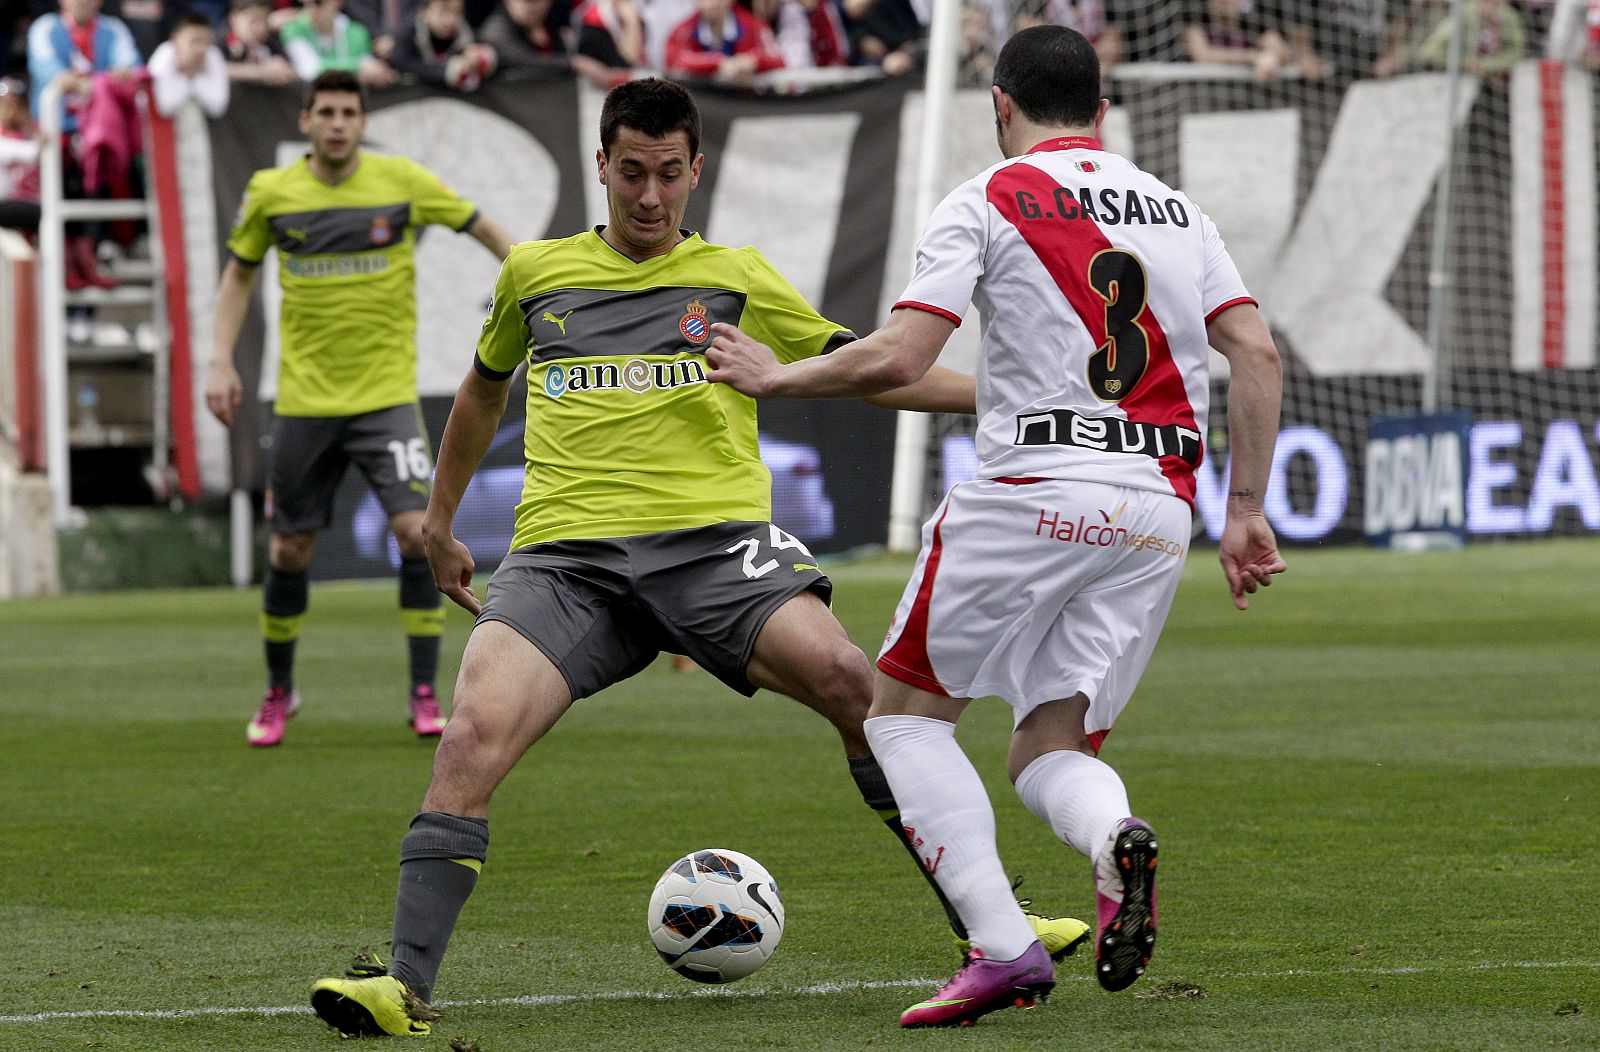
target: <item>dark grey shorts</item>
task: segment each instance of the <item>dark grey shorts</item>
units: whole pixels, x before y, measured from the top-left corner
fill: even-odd
[[[353,416],[319,418],[278,416],[274,421],[267,451],[269,469],[268,518],[272,531],[284,533],[312,532],[331,525],[335,494],[349,464],[355,463],[390,517],[405,511],[426,509],[429,497],[433,458],[418,404],[408,404]]]
[[[809,590],[828,602],[833,587],[803,544],[766,522],[740,521],[684,530],[600,540],[562,540],[531,545],[511,552],[492,575],[480,621],[503,621],[536,645],[561,671],[575,699],[589,696],[644,669],[662,650],[686,655],[746,697],[756,691],[744,674],[758,635],[770,615],[792,597]]]

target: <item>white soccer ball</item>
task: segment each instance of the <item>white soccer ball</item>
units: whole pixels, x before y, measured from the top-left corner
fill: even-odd
[[[685,977],[702,983],[726,983],[748,976],[765,964],[780,941],[784,923],[784,908],[778,886],[764,867],[743,853],[724,849],[707,849],[690,853],[672,864],[659,879],[651,897],[647,921],[651,941],[667,965]]]

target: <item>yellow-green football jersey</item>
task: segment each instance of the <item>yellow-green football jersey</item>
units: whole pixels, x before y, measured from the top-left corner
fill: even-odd
[[[847,329],[820,316],[756,249],[712,246],[693,234],[662,256],[637,263],[616,251],[594,230],[565,239],[524,243],[514,249],[502,268],[477,350],[476,369],[490,379],[506,379],[525,360],[528,364],[525,481],[511,548],[558,539],[620,537],[771,517],[770,476],[758,454],[756,402],[726,385],[708,383],[704,359],[714,321],[737,324],[788,362],[816,355],[855,338]]]
[[[288,167],[260,170],[251,178],[227,248],[243,264],[258,265],[271,247],[278,250],[278,273],[283,295],[279,319],[280,359],[276,413],[287,416],[320,417],[354,415],[416,401],[416,321],[414,249],[418,227],[438,223],[459,231],[471,225],[478,212],[425,167],[405,157],[362,153],[356,170],[335,186],[317,179],[304,158]]]

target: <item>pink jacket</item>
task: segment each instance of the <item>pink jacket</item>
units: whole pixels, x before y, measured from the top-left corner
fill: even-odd
[[[138,79],[123,80],[107,73],[94,73],[89,97],[81,112],[79,121],[80,157],[86,194],[97,197],[107,189],[114,197],[127,197],[130,193],[129,173],[133,158],[142,152],[142,133],[136,93],[148,77],[141,71]]]

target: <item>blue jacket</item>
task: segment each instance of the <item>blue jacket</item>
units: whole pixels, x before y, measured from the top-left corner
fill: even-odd
[[[30,97],[34,118],[39,119],[39,106],[45,87],[63,72],[76,69],[82,72],[92,72],[141,67],[143,63],[127,25],[117,18],[101,15],[96,18],[93,40],[94,61],[90,66],[77,51],[67,25],[59,14],[43,15],[31,24],[27,40],[28,66],[32,86]],[[69,113],[63,113],[62,130],[76,130],[76,118]]]

